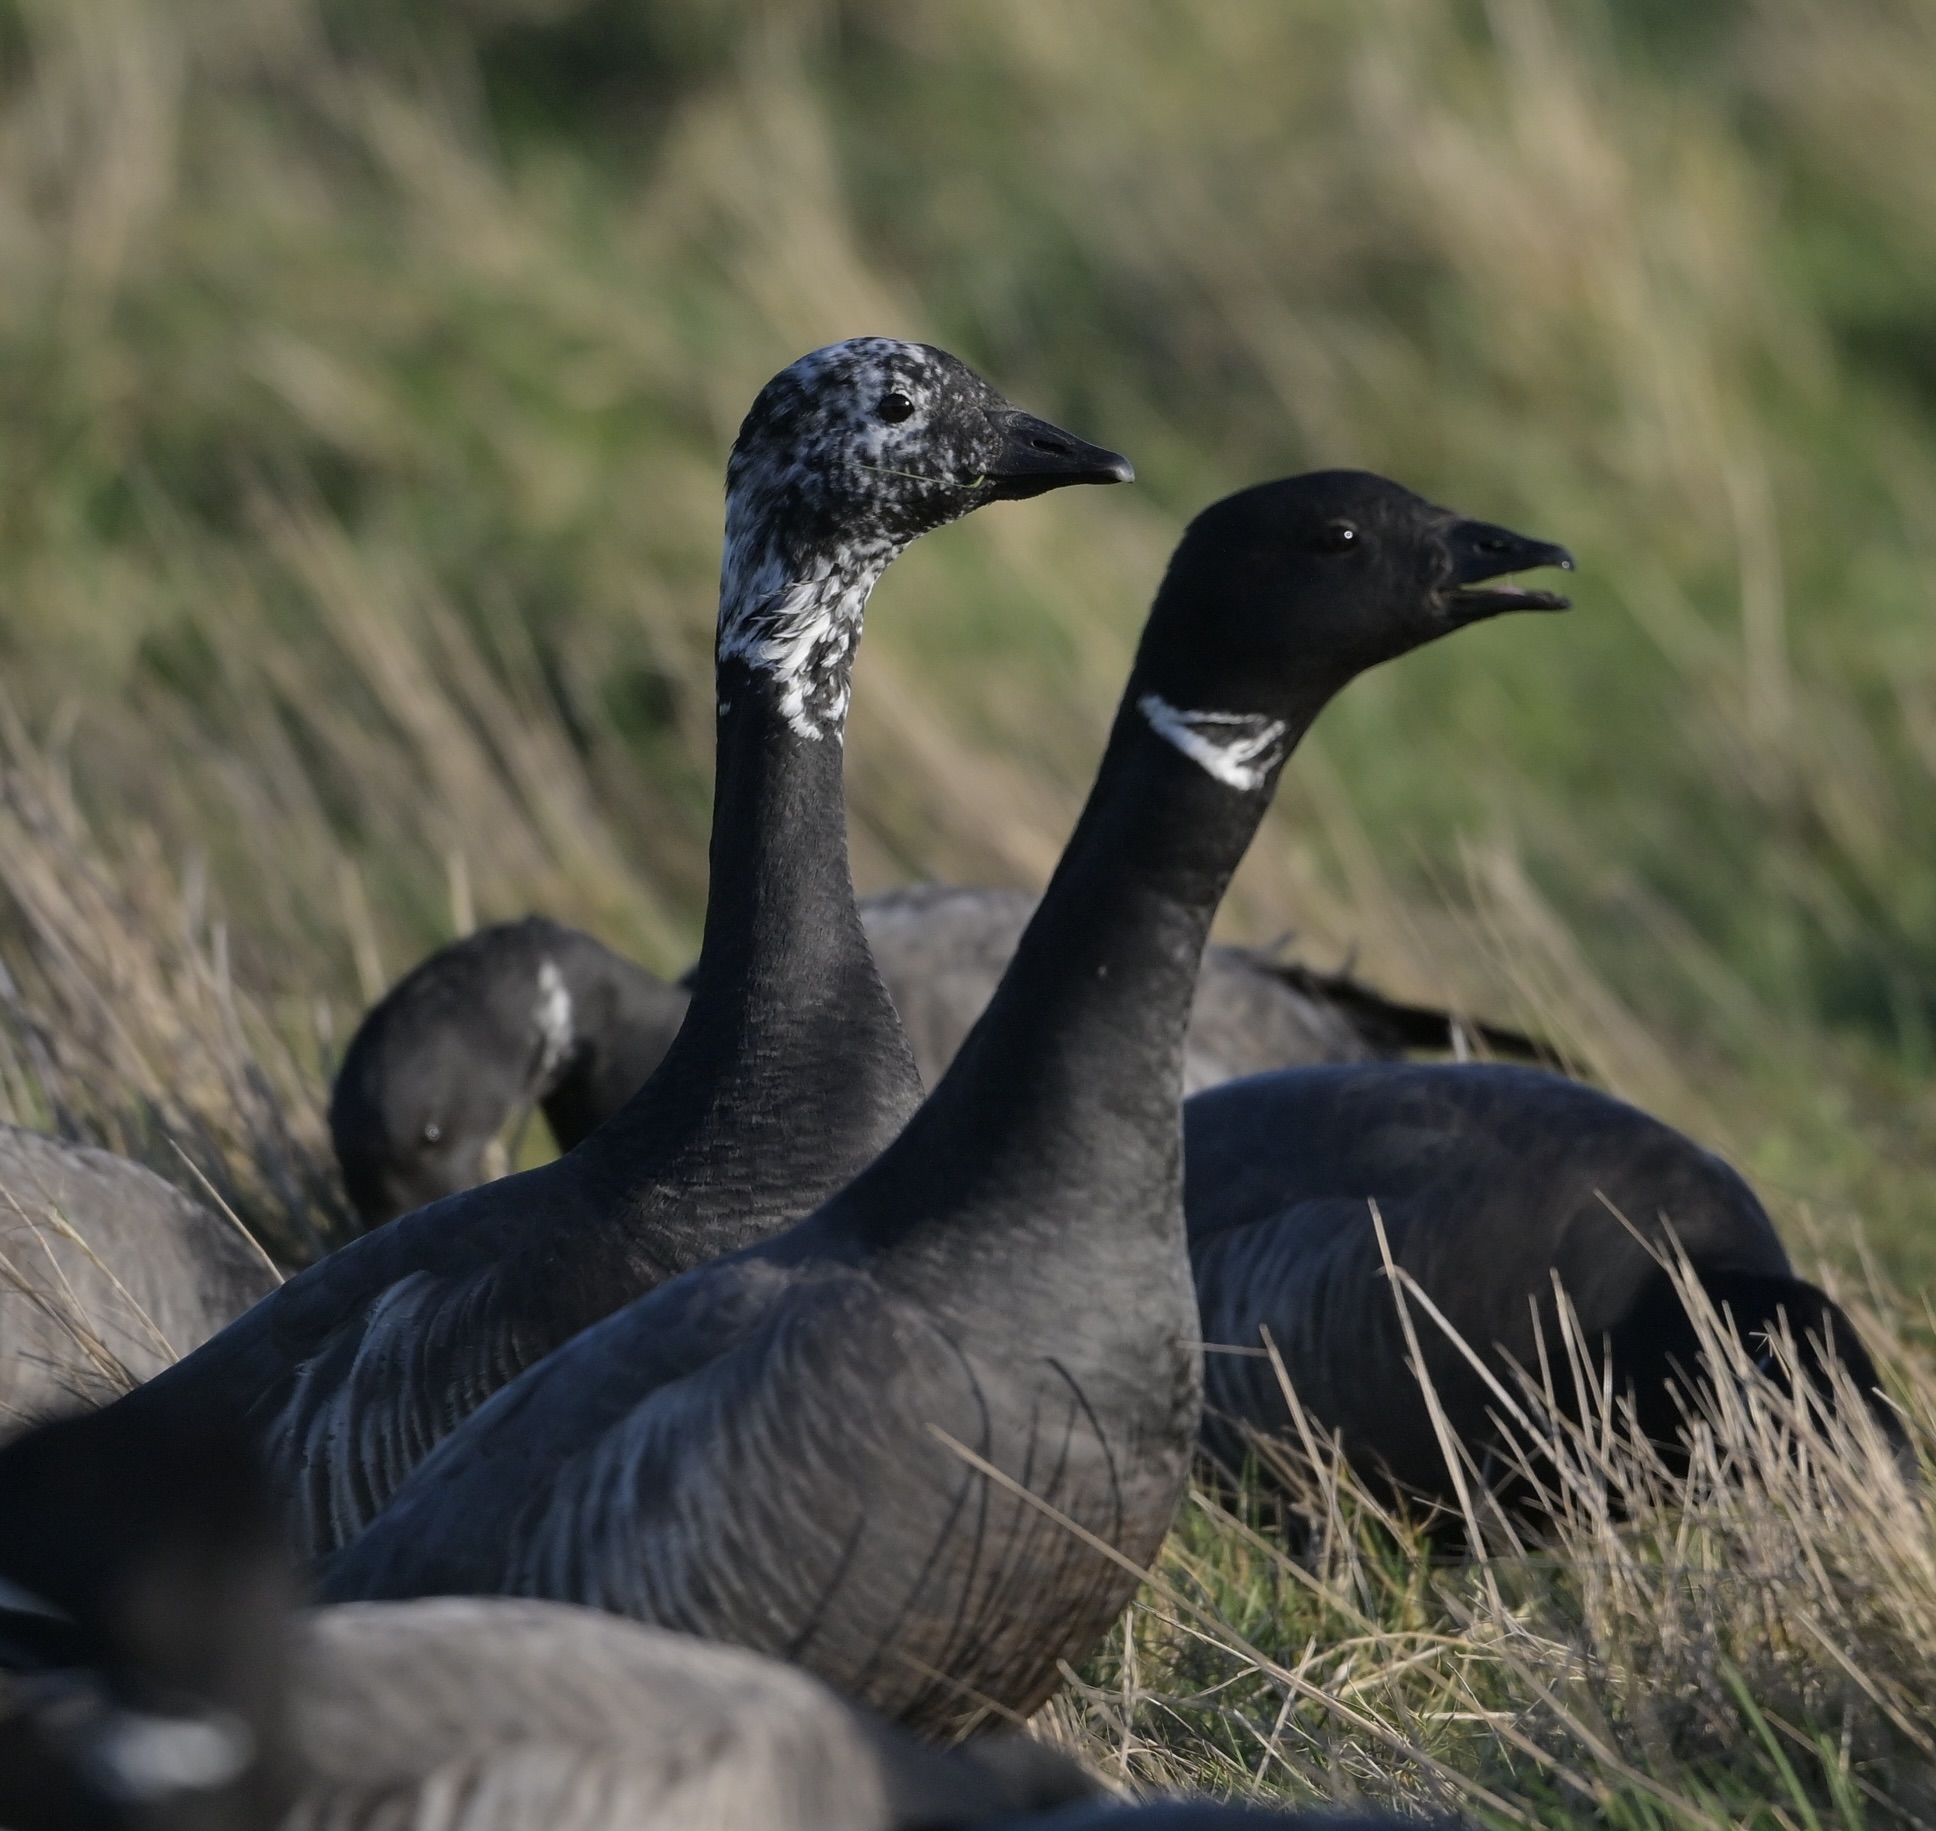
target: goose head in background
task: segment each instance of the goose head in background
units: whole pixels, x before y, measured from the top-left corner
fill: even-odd
[[[285,1795],[281,1756],[286,1622],[300,1595],[275,1508],[235,1426],[181,1418],[163,1432],[111,1409],[45,1426],[0,1448],[0,1822],[15,1831],[247,1831],[273,1822]]]
[[[481,929],[430,955],[390,988],[358,1025],[333,1084],[327,1120],[347,1192],[365,1226],[374,1226],[499,1174],[510,1166],[488,1161],[500,1136],[539,1107],[562,1148],[569,1148],[624,1105],[662,1059],[687,1011],[687,995],[583,933],[537,915]]]

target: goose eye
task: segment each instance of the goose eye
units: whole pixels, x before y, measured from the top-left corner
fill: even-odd
[[[423,1137],[426,1143],[435,1144],[441,1140],[443,1134],[441,1125],[433,1120],[426,1123],[423,1128]]]
[[[878,418],[892,424],[898,424],[910,418],[914,411],[914,402],[901,390],[892,390],[883,396],[877,408]]]
[[[1329,553],[1342,553],[1349,550],[1357,544],[1359,537],[1358,531],[1352,523],[1341,520],[1330,523],[1320,534],[1317,543],[1320,550]]]

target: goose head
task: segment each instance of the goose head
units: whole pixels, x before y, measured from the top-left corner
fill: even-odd
[[[1294,715],[1308,715],[1354,676],[1455,630],[1510,610],[1565,610],[1566,597],[1518,584],[1512,575],[1545,568],[1573,569],[1566,549],[1445,510],[1387,479],[1365,472],[1328,471],[1264,483],[1211,505],[1191,523],[1173,557],[1138,656],[1138,677],[1149,721],[1180,747],[1243,744]],[[1259,741],[1239,786],[1261,787],[1283,745]]]
[[[813,739],[839,731],[847,708],[847,678],[868,594],[886,567],[912,540],[991,502],[1025,499],[1069,485],[1129,481],[1134,474],[1127,460],[1018,409],[958,359],[930,345],[870,336],[837,343],[802,357],[767,383],[745,417],[729,460],[717,654],[721,663],[737,659],[776,684],[781,712],[799,735]]]
[[[279,1748],[285,1624],[301,1593],[282,1542],[281,1520],[240,1425],[198,1418],[132,1415],[111,1408],[41,1426],[0,1449],[0,1664],[16,1671],[0,1678],[0,1822],[24,1828],[81,1823],[219,1831],[273,1821],[281,1789]]]
[[[1030,498],[1064,486],[1132,481],[1130,462],[1017,408],[959,359],[931,345],[865,336],[836,343],[802,357],[765,384],[740,428],[726,474],[730,541],[735,520],[784,516],[810,546],[847,537],[887,540],[897,548],[989,502]]]

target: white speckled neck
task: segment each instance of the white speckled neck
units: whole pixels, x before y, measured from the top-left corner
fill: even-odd
[[[773,679],[779,689],[781,714],[797,734],[807,739],[842,738],[849,704],[851,667],[870,593],[899,546],[885,540],[844,547],[796,569],[772,545],[743,539],[729,543],[723,572],[716,658],[738,660]]]
[[[1266,786],[1272,772],[1285,758],[1286,721],[1260,714],[1178,709],[1153,692],[1142,695],[1136,705],[1152,730],[1217,780],[1241,792],[1253,792]]]

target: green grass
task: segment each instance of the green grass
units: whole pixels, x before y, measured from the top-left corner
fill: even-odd
[[[1936,1265],[1936,13],[1916,0],[1218,0],[847,0],[0,0],[0,677],[11,705],[0,948],[13,980],[0,1077],[9,1111],[98,1134],[182,1177],[172,1137],[266,1237],[299,1256],[337,1224],[318,1112],[330,1061],[368,995],[467,922],[545,908],[670,971],[691,957],[704,893],[720,476],[736,420],[765,376],[809,346],[865,330],[931,336],[976,362],[1019,401],[1132,454],[1141,483],[989,512],[916,546],[876,596],[847,754],[857,873],[868,888],[913,876],[1039,884],[1077,808],[1164,554],[1188,514],[1230,487],[1307,465],[1370,464],[1458,507],[1567,542],[1582,560],[1572,617],[1507,619],[1360,682],[1321,722],[1236,888],[1225,928],[1357,965],[1382,986],[1547,1031],[1597,1075],[1740,1160],[1796,1242],[1852,1273],[1865,1240],[1890,1283],[1920,1289]],[[1205,1515],[1176,1544],[1247,1634],[1290,1579]],[[1745,1708],[1723,1741],[1769,1821],[1811,1830],[1856,1808],[1803,1762],[1795,1799]],[[1376,1619],[1449,1621],[1441,1580],[1405,1554]],[[1638,1826],[1657,1809],[1561,1738],[1548,1750]],[[1572,1810],[1562,1781],[1523,1753],[1507,1778],[1537,1817]],[[1130,1628],[1186,1674],[1189,1635],[1147,1610]],[[1697,1760],[1714,1812],[1754,1815]],[[1292,1609],[1275,1633],[1333,1633]]]

